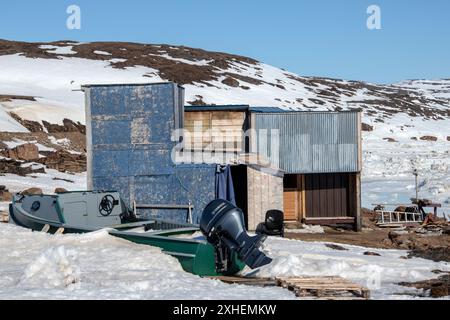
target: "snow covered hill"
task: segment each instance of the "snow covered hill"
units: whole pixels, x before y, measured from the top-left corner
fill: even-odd
[[[450,203],[450,79],[432,80],[412,80],[390,85],[380,85],[356,81],[311,77],[303,77],[246,57],[179,46],[126,43],[83,43],[64,41],[49,43],[29,43],[0,40],[0,132],[28,132],[26,128],[9,114],[13,112],[24,120],[61,124],[65,117],[77,122],[84,123],[84,95],[79,89],[82,84],[105,83],[142,83],[162,81],[175,81],[185,86],[187,104],[249,104],[253,106],[276,106],[287,109],[300,110],[338,110],[363,109],[365,126],[364,141],[363,204],[370,207],[372,202],[404,202],[414,195],[412,169],[418,168],[421,179],[421,195],[439,201]]]

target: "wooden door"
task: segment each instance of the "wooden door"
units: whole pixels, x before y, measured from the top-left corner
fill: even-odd
[[[306,205],[306,217],[316,218],[321,217],[336,217],[349,216],[349,174],[343,173],[335,173],[331,174],[314,174],[306,175],[305,181],[306,197],[305,195]]]
[[[284,192],[284,219],[288,221],[297,221],[298,219],[300,207],[300,192],[296,189],[285,189]]]

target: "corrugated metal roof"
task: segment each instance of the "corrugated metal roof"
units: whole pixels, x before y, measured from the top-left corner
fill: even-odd
[[[250,112],[257,113],[264,113],[281,112],[290,112],[293,110],[287,110],[277,107],[264,107],[260,106],[258,107],[250,107]]]
[[[253,128],[257,130],[257,137],[266,135],[268,142],[275,137],[276,132],[270,129],[277,129],[279,137],[279,146],[268,143],[264,145],[263,140],[257,138],[258,152],[268,158],[275,164],[288,173],[320,173],[343,172],[360,172],[359,161],[359,112],[289,112],[287,113],[255,113]]]

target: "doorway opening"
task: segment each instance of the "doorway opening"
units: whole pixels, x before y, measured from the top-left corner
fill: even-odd
[[[235,193],[235,198],[237,207],[243,211],[245,221],[245,225],[248,230],[248,193],[247,170],[247,166],[243,165],[237,165],[235,166],[231,166],[231,173],[233,181],[233,185]]]

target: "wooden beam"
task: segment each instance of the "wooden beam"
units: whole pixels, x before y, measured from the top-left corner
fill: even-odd
[[[355,224],[357,218],[353,217],[307,217],[303,219],[306,224],[319,225],[324,225],[343,224]]]
[[[302,206],[301,215],[301,219],[305,218],[306,216],[306,198],[305,181],[305,175],[301,175],[301,197],[302,201],[301,202]]]

